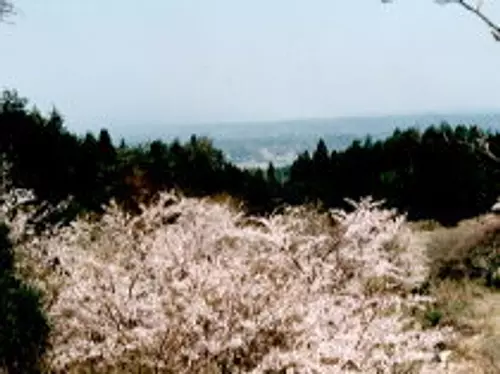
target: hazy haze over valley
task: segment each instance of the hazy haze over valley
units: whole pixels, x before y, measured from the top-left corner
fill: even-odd
[[[445,121],[452,125],[465,124],[475,124],[486,129],[500,129],[500,113],[456,114],[437,113],[431,114],[370,117],[347,117],[343,118],[253,122],[232,122],[192,125],[164,126],[135,126],[124,128],[120,131],[116,127],[112,133],[116,139],[123,137],[132,143],[145,142],[156,139],[171,140],[178,138],[185,141],[193,134],[210,137],[216,146],[224,151],[230,160],[241,166],[248,167],[258,166],[267,167],[268,163],[272,162],[277,166],[283,166],[291,163],[296,157],[298,153],[307,150],[311,151],[315,148],[319,138],[323,138],[330,149],[340,150],[348,146],[354,140],[370,135],[376,138],[388,136],[395,128],[406,128],[412,126],[422,128]]]

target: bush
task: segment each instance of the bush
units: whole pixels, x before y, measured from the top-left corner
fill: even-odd
[[[24,284],[14,275],[12,249],[8,237],[8,230],[5,225],[0,224],[0,369],[12,373],[35,373],[39,371],[42,356],[46,348],[49,329],[48,323],[44,313],[41,308],[39,292]]]
[[[443,316],[443,314],[440,310],[436,309],[429,309],[425,314],[425,319],[427,323],[430,327],[434,327],[438,325],[441,320]]]
[[[146,207],[140,215],[132,217],[112,203],[98,221],[80,218],[70,226],[58,229],[49,235],[25,242],[16,248],[23,260],[18,265],[44,289],[48,302],[47,312],[56,322],[51,332],[50,369],[55,373],[77,372],[225,373],[345,372],[352,369],[361,372],[393,372],[400,363],[419,360],[431,365],[435,345],[450,338],[451,331],[445,326],[422,329],[420,321],[409,314],[415,309],[426,310],[428,298],[408,296],[404,291],[415,287],[426,275],[424,247],[399,245],[395,240],[407,240],[404,218],[369,200],[354,204],[352,212],[338,211],[323,214],[307,207],[289,208],[268,217],[249,216],[229,203],[215,203],[207,199],[184,198],[163,194],[154,204]],[[48,271],[46,264],[58,258],[58,271]]]
[[[478,280],[488,286],[495,286],[498,270],[500,266],[500,221],[496,216],[482,220],[465,222],[456,228],[436,231],[429,253],[431,260],[431,278],[438,280],[448,279],[458,281],[465,279]]]
[[[5,224],[0,224],[0,274],[4,274],[5,272],[9,272],[13,266],[13,256],[12,251],[11,244],[8,237],[8,233],[9,233],[8,229]]]

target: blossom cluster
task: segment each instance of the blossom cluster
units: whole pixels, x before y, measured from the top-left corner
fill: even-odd
[[[393,372],[407,364],[437,372],[445,370],[433,361],[437,347],[452,337],[454,332],[445,328],[424,328],[416,315],[433,301],[409,292],[426,277],[425,249],[413,241],[404,217],[368,199],[353,204],[352,210],[320,213],[306,207],[288,208],[269,217],[249,217],[231,205],[164,193],[153,205],[143,207],[141,215],[131,216],[112,203],[100,219],[82,217],[68,226],[43,235],[34,236],[16,246],[20,274],[43,291],[45,306],[53,326],[49,359],[52,370],[62,372],[88,365],[101,372],[107,368],[134,365],[178,373],[230,372],[235,373],[338,373],[357,371],[368,373]]]

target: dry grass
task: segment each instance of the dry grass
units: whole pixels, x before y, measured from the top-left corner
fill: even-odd
[[[443,227],[440,223],[434,220],[419,220],[421,221],[410,222],[409,224],[410,228],[411,228],[416,231],[435,231],[435,230]]]
[[[243,200],[236,198],[232,196],[227,193],[218,193],[220,194],[215,194],[211,196],[206,199],[208,202],[225,205],[231,207],[231,209],[240,210],[245,205]]]
[[[500,256],[500,218],[493,215],[488,215],[461,222],[456,228],[439,228],[431,232],[425,232],[420,234],[428,237],[429,248],[430,274],[427,291],[436,301],[434,311],[440,314],[439,326],[452,326],[459,336],[452,345],[453,352],[452,361],[469,363],[469,372],[484,374],[500,373],[500,294],[496,288],[494,276],[498,269]]]
[[[476,280],[484,282],[488,286],[494,285],[497,271],[500,265],[500,218],[496,216],[486,216],[466,221],[451,229],[440,228],[432,232],[432,239],[429,244],[430,276],[432,280],[441,280],[446,279],[457,280]]]

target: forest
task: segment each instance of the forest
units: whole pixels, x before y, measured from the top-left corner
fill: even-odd
[[[5,179],[14,187],[32,190],[38,199],[54,206],[64,201],[69,202],[64,212],[48,218],[53,221],[70,220],[82,212],[101,212],[104,204],[114,199],[131,212],[137,211],[139,203],[151,201],[160,191],[176,189],[186,196],[204,196],[227,195],[242,203],[250,214],[268,214],[285,206],[309,203],[321,208],[346,207],[344,198],[357,199],[367,196],[385,200],[387,205],[407,214],[410,220],[431,219],[446,225],[452,225],[459,221],[488,211],[500,193],[500,168],[496,160],[477,146],[480,140],[486,140],[493,155],[500,147],[500,135],[473,125],[452,126],[443,122],[420,131],[414,128],[396,129],[387,139],[374,141],[369,137],[355,141],[343,151],[329,151],[321,138],[314,152],[302,152],[288,168],[276,169],[271,163],[267,169],[243,170],[228,161],[222,152],[214,147],[210,139],[193,134],[188,142],[182,143],[178,140],[168,143],[158,139],[147,144],[130,146],[123,139],[115,146],[107,129],[103,129],[97,134],[88,133],[84,136],[77,136],[66,129],[62,115],[55,109],[45,116],[35,108],[29,109],[27,99],[20,97],[16,91],[4,91],[0,101],[0,151]]]

